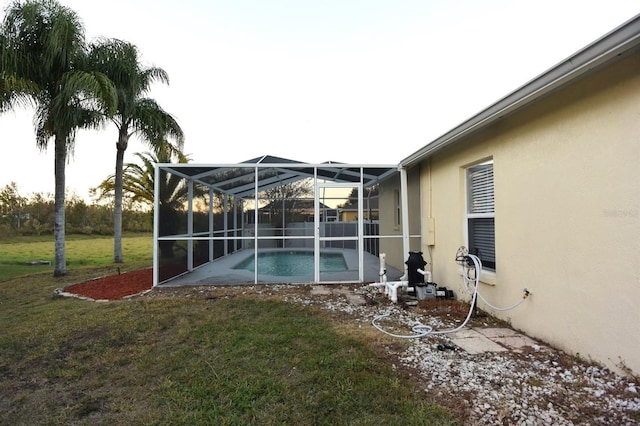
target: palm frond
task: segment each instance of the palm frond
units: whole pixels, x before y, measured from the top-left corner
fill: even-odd
[[[39,90],[38,86],[32,81],[16,77],[15,75],[8,75],[5,73],[0,74],[0,112],[11,110],[18,107],[22,107],[33,106],[35,97]]]
[[[169,85],[169,78],[168,74],[164,69],[157,67],[150,67],[142,70],[141,75],[141,80],[145,82],[147,87],[152,83],[157,82],[163,83]]]
[[[133,153],[138,162],[126,163],[123,172],[123,188],[127,195],[132,201],[152,206],[155,198],[155,164],[176,162],[186,163],[190,161],[189,157],[169,144],[159,148],[157,152]],[[160,186],[159,202],[161,206],[178,209],[183,205],[187,198],[188,188],[184,179],[176,175],[165,175],[160,180]],[[99,199],[112,198],[115,191],[115,175],[109,175],[94,191]],[[196,187],[194,193],[197,197],[207,192],[201,188]]]
[[[49,67],[46,73],[63,73],[78,60],[78,54],[86,52],[85,35],[84,27],[77,13],[71,9],[56,2],[50,2],[50,14],[51,24],[49,30],[43,33],[44,44],[43,60],[45,67]]]
[[[135,116],[135,120],[132,121],[133,131],[141,136],[152,147],[165,143],[166,139],[169,137],[175,140],[177,148],[180,150],[184,147],[184,135],[181,128],[173,116],[165,111],[155,100],[148,98],[141,98],[136,103]]]

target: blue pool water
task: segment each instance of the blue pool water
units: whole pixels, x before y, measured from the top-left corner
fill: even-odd
[[[258,253],[258,274],[281,276],[304,276],[313,275],[314,269],[314,253],[310,251],[280,251],[276,252],[266,252]],[[341,253],[320,253],[320,272],[332,272],[347,271],[347,266],[344,257]],[[255,268],[254,257],[253,255],[236,265],[233,269],[242,269],[254,272]]]

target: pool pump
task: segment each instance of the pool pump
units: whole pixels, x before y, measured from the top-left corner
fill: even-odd
[[[431,271],[423,270],[428,263],[423,259],[422,252],[409,252],[409,256],[406,262],[408,275],[408,293],[413,296],[416,296],[419,300],[432,299],[436,297],[436,286],[432,281]]]
[[[464,321],[453,329],[441,330],[435,330],[429,325],[418,323],[411,326],[412,334],[396,334],[385,330],[377,321],[390,317],[391,313],[385,313],[374,317],[371,323],[378,330],[390,336],[408,339],[419,338],[427,336],[454,333],[465,327],[471,317],[478,297],[492,309],[503,311],[513,309],[523,303],[532,293],[525,287],[521,300],[508,307],[496,307],[490,304],[481,294],[479,290],[480,275],[482,271],[482,263],[478,256],[472,254],[464,247],[459,247],[455,260],[461,267],[462,276],[464,283],[464,287],[471,296],[470,308]],[[417,288],[424,284],[423,276],[427,276],[427,285],[435,287],[435,283],[431,282],[431,274],[420,269],[426,265],[421,252],[411,252],[406,264],[408,269],[402,279],[409,277],[409,281],[398,281],[399,287],[394,287],[393,302],[397,302],[397,294],[395,290],[404,284],[408,291],[410,281]],[[390,288],[386,280],[386,269],[384,265],[384,254],[381,254],[381,278],[385,277],[384,282],[372,284],[372,286],[385,287],[385,291]],[[437,287],[435,293],[437,297],[453,297],[453,292],[443,287]]]
[[[432,280],[431,272],[423,269],[428,263],[422,258],[422,252],[409,252],[409,256],[406,262],[406,270],[404,275],[397,281],[388,282],[386,275],[386,253],[380,253],[380,281],[369,285],[380,288],[395,304],[398,300],[398,290],[404,290],[408,294],[415,297],[419,300],[442,298],[450,299],[454,298],[454,292],[444,287],[439,287]]]

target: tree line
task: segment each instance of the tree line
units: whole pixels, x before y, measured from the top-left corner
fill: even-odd
[[[53,235],[54,223],[54,199],[52,194],[38,192],[25,196],[20,193],[18,185],[12,182],[0,189],[0,238],[21,235]],[[89,204],[76,194],[66,194],[65,199],[65,229],[68,234],[103,235],[113,235],[113,205],[101,203],[94,201]],[[141,209],[128,203],[123,210],[122,228],[124,232],[152,232],[152,213]]]
[[[185,136],[176,120],[148,95],[152,82],[169,83],[168,74],[162,68],[142,66],[137,46],[125,41],[103,38],[89,42],[85,38],[85,30],[77,13],[54,0],[14,0],[6,9],[0,28],[0,112],[27,107],[33,108],[37,148],[46,149],[53,141],[54,161],[53,231],[55,248],[54,276],[66,275],[65,237],[67,221],[65,216],[68,205],[66,201],[65,168],[69,152],[76,142],[76,132],[80,129],[97,129],[112,123],[117,131],[113,202],[114,263],[123,262],[121,239],[123,226],[123,160],[130,136],[138,137],[154,151],[159,149],[182,150]]]

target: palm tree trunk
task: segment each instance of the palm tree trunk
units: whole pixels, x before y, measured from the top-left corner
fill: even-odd
[[[65,238],[65,182],[66,150],[66,139],[56,134],[55,139],[54,169],[55,179],[54,212],[54,234],[55,256],[54,277],[66,275]]]
[[[124,154],[128,144],[128,135],[125,128],[124,131],[120,130],[117,146],[115,178],[114,199],[114,263],[123,263],[122,246],[122,213],[123,191],[123,170]]]

